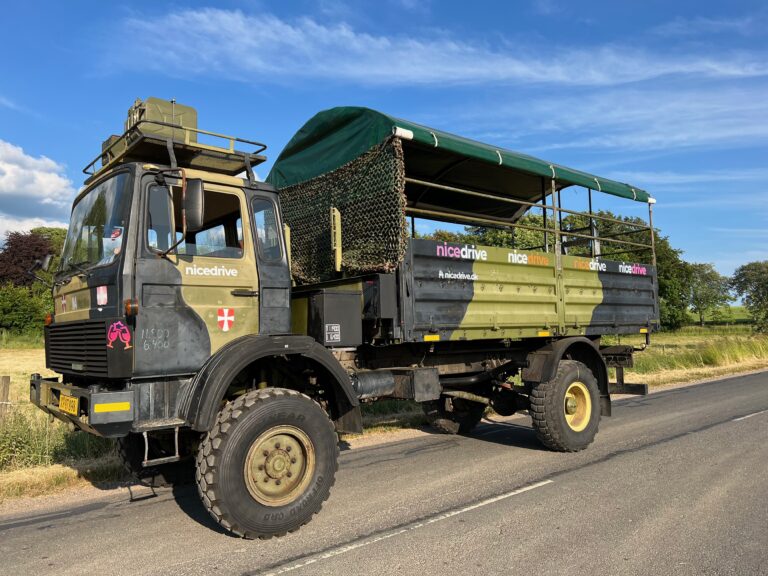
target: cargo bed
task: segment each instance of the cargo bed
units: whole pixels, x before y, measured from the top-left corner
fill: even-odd
[[[374,274],[303,286],[294,290],[294,330],[304,334],[311,334],[327,346],[356,346],[363,343],[376,343],[500,339],[639,333],[651,330],[658,315],[656,295],[656,269],[651,265],[563,255],[559,259],[552,253],[410,239],[405,257],[395,274]],[[370,325],[361,331],[360,323]],[[337,302],[330,310],[329,301]]]

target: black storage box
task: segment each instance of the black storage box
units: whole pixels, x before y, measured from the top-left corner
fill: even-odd
[[[355,292],[327,289],[323,289],[311,295],[309,299],[308,312],[308,331],[310,335],[323,345],[329,347],[355,347],[362,344],[362,292]]]

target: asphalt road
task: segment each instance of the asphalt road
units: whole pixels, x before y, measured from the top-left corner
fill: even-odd
[[[336,485],[322,512],[296,534],[267,541],[245,541],[220,532],[206,516],[193,489],[158,491],[158,496],[132,502],[124,492],[35,511],[0,514],[0,574],[292,574],[374,575],[571,574],[737,575],[768,574],[768,372],[657,393],[615,403],[613,418],[603,418],[596,442],[587,451],[570,455],[541,450],[526,419],[520,417],[501,423],[483,423],[471,437],[429,435],[343,452]]]

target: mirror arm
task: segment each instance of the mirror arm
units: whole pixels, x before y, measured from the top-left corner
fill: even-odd
[[[36,274],[35,273],[38,269],[42,268],[43,264],[41,260],[37,259],[34,262],[26,272],[26,275],[50,287],[54,286],[49,282]]]
[[[187,183],[185,170],[182,168],[173,168],[168,171],[180,172],[182,183],[182,233],[181,238],[166,250],[158,255],[161,257],[167,257],[167,255],[178,247],[186,238],[187,229],[186,220],[186,212],[185,208],[186,192]],[[173,198],[171,194],[171,203],[173,206]]]

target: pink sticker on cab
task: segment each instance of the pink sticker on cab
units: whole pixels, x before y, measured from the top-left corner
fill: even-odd
[[[107,286],[97,286],[97,305],[102,306],[107,305],[108,299]]]

